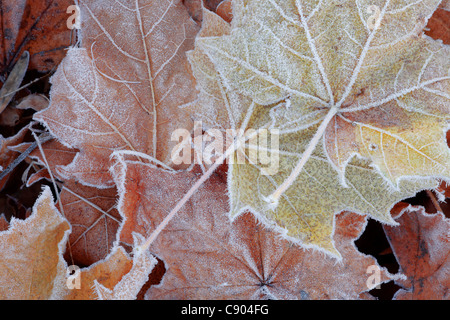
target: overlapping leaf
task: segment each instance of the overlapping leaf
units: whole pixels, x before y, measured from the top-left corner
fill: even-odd
[[[147,252],[134,256],[132,260],[122,247],[116,245],[104,260],[99,261],[88,268],[80,269],[79,287],[71,290],[65,290],[66,294],[62,299],[69,300],[110,300],[115,299],[130,300],[134,300],[156,264],[157,260]],[[137,242],[133,245],[137,246],[141,244]]]
[[[224,24],[211,14],[214,23],[204,24],[191,57],[194,73],[198,81],[200,94],[196,108],[200,113],[215,116],[225,128],[229,123],[238,127],[280,129],[280,150],[269,150],[270,154],[279,154],[279,171],[271,176],[261,174],[262,163],[233,165],[229,182],[233,217],[250,208],[263,220],[273,220],[287,232],[287,236],[306,245],[318,246],[336,254],[332,239],[334,214],[342,210],[366,213],[386,223],[394,223],[388,211],[395,202],[413,195],[420,189],[436,187],[435,177],[448,179],[450,175],[450,154],[445,138],[450,103],[449,47],[422,35],[422,28],[441,1],[419,1],[407,5],[402,1],[349,1],[341,3],[318,1],[234,1],[231,30],[213,32],[212,25]],[[312,154],[301,172],[290,187],[280,198],[276,209],[265,200],[285,181],[306,149],[324,119],[329,122]],[[205,103],[201,93],[205,91],[218,107],[212,111],[211,99]],[[210,61],[201,62],[205,54]],[[242,116],[235,120],[234,111]],[[248,124],[243,121],[250,117]]]
[[[367,271],[369,266],[377,267],[376,261],[371,257],[359,253],[353,243],[365,227],[366,217],[344,212],[336,221],[336,245],[345,258],[340,262],[311,250],[307,251],[279,237],[277,232],[258,223],[251,214],[242,215],[232,222],[227,218],[228,205],[225,180],[216,175],[205,183],[163,231],[149,249],[164,261],[167,271],[160,285],[150,288],[146,297],[150,299],[283,299],[358,299],[360,293],[367,291],[377,284],[369,281]],[[113,168],[121,195],[119,207],[125,218],[125,224],[120,234],[122,241],[130,241],[132,231],[136,231],[148,236],[161,221],[176,202],[190,187],[198,174],[194,172],[165,172],[152,167],[133,162],[121,161]],[[380,282],[388,281],[393,276],[380,268]],[[144,178],[151,176],[151,180]]]
[[[8,138],[5,138],[0,135],[0,170],[3,171],[8,169],[8,168],[13,162],[18,154],[9,148],[22,143],[28,131],[28,127],[21,129],[16,135]],[[0,180],[0,191],[4,187],[8,180],[11,172],[10,172]]]
[[[67,266],[62,256],[70,229],[70,225],[60,214],[53,203],[53,199],[50,189],[47,187],[35,204],[32,216],[23,221],[16,219],[12,219],[9,229],[0,233],[0,299],[39,299],[60,298],[64,291]]]
[[[0,29],[0,37],[2,40],[2,44],[0,52],[0,77],[4,76],[5,72],[10,71],[24,50],[30,51],[30,68],[43,72],[49,71],[56,67],[58,63],[62,60],[65,54],[65,49],[73,43],[72,30],[69,29],[66,22],[69,17],[67,13],[68,7],[74,4],[74,0],[49,0],[41,1],[19,0],[5,0],[0,3],[0,24],[3,26]]]
[[[120,217],[115,208],[117,192],[115,188],[100,189],[83,185],[73,180],[65,180],[59,173],[59,168],[72,162],[77,150],[68,148],[55,140],[51,140],[42,144],[42,155],[38,147],[29,154],[30,161],[34,161],[34,167],[38,170],[27,179],[28,186],[44,178],[50,182],[52,177],[63,181],[60,197],[65,217],[72,226],[72,231],[69,237],[68,254],[78,264],[86,266],[105,258],[113,247],[116,233],[120,223]],[[14,147],[13,151],[23,152],[29,147],[31,143],[23,143]]]
[[[49,108],[37,114],[36,118],[45,123],[53,134],[65,144],[80,150],[73,162],[64,169],[64,174],[78,179],[85,184],[103,187],[112,186],[112,181],[108,172],[110,155],[113,150],[121,149],[143,152],[163,162],[168,162],[171,150],[170,137],[175,128],[190,128],[190,119],[177,107],[193,100],[196,93],[185,52],[191,48],[198,27],[190,18],[181,0],[171,1],[128,1],[82,0],[80,4],[82,20],[82,47],[70,49],[52,80],[51,102]]]
[[[431,214],[427,214],[423,207],[408,207],[393,213],[399,215],[395,218],[400,224],[400,226],[394,227],[385,226],[384,228],[392,248],[401,268],[401,272],[407,276],[408,279],[397,281],[403,288],[396,293],[395,298],[403,300],[448,300],[450,296],[448,290],[450,286],[450,232],[450,221],[441,213]]]

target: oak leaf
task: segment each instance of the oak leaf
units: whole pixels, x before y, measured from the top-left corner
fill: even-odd
[[[49,108],[36,114],[35,118],[44,123],[63,144],[80,150],[73,162],[60,171],[67,178],[72,177],[87,185],[102,187],[112,187],[113,183],[108,170],[110,164],[109,158],[113,150],[128,150],[142,152],[162,162],[169,162],[172,144],[170,140],[173,129],[192,126],[190,119],[178,106],[194,100],[196,94],[194,82],[185,54],[192,46],[198,27],[188,14],[181,1],[138,1],[127,4],[115,1],[95,0],[79,1],[82,19],[81,34],[81,48],[71,48],[52,79],[51,100]]]
[[[400,225],[395,227],[383,226],[386,234],[402,272],[408,279],[398,280],[395,282],[402,287],[394,296],[395,299],[404,300],[447,300],[450,298],[448,290],[450,286],[450,220],[441,213],[431,214],[426,213],[423,207],[413,207],[409,206],[405,208],[400,207],[393,213]]]
[[[336,223],[336,244],[343,257],[341,262],[311,250],[306,250],[280,237],[277,232],[258,223],[251,214],[243,214],[231,222],[227,216],[229,208],[226,192],[226,181],[218,175],[213,175],[193,196],[153,242],[149,250],[164,261],[167,270],[160,285],[149,288],[146,299],[253,299],[257,298],[286,299],[358,299],[360,293],[368,291],[377,283],[369,284],[368,266],[377,267],[375,259],[358,252],[353,242],[360,235],[366,224],[366,217],[346,212],[338,216]],[[190,187],[198,175],[195,170],[190,172],[168,172],[146,165],[121,159],[114,167],[113,172],[120,191],[119,209],[123,214],[125,223],[119,234],[121,241],[129,242],[133,232],[148,236],[160,223],[177,201]],[[393,276],[380,267],[380,282],[389,281]]]
[[[407,5],[402,1],[380,1],[377,6],[367,2],[353,1],[337,4],[333,2],[292,0],[288,1],[271,0],[257,1],[233,0],[233,19],[229,28],[218,31],[214,26],[225,24],[214,14],[209,14],[210,23],[204,21],[190,59],[200,94],[198,100],[189,107],[202,115],[198,119],[216,118],[220,128],[265,129],[279,129],[279,148],[268,149],[269,155],[279,155],[278,173],[271,175],[264,174],[264,163],[231,164],[229,189],[231,200],[231,213],[234,218],[249,209],[267,224],[275,222],[289,239],[310,246],[321,248],[332,254],[339,256],[333,243],[334,214],[344,210],[367,214],[384,223],[395,224],[389,212],[393,204],[426,188],[434,188],[439,184],[435,178],[450,178],[450,153],[445,137],[449,115],[450,79],[450,47],[423,35],[423,27],[441,1],[419,1]],[[244,149],[256,148],[249,141]],[[240,150],[247,156],[250,150]]]

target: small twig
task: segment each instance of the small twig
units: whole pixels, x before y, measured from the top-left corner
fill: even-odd
[[[0,174],[0,180],[1,180],[14,170],[23,160],[27,158],[32,151],[37,147],[38,147],[38,143],[35,141],[22,153],[11,163],[9,164],[7,168],[3,170]],[[40,135],[39,140],[42,143],[44,143],[54,138],[48,133],[44,133]]]
[[[428,196],[431,200],[433,204],[437,211],[443,213],[443,211],[433,192],[429,190],[426,190],[426,192]]]
[[[38,147],[42,157],[51,179],[54,189],[58,204],[59,204],[60,210],[63,217],[65,217],[65,215],[61,199],[59,195],[58,188],[50,167],[49,165],[43,149],[42,147],[42,143],[43,143],[39,137],[32,131],[32,134]],[[69,255],[72,262],[73,265],[74,263],[73,257],[72,254],[71,245],[70,241],[66,242],[68,243]],[[47,134],[49,133],[44,133],[40,136]]]

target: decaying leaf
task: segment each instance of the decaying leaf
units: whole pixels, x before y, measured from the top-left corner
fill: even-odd
[[[123,276],[119,282],[115,285],[113,289],[108,289],[100,283],[95,280],[94,283],[95,292],[101,300],[135,300],[142,287],[148,280],[149,275],[157,263],[157,261],[147,250],[142,252],[134,252],[133,263],[132,267],[128,273]],[[138,248],[143,243],[144,239],[138,234],[134,234],[135,239],[134,248]]]
[[[7,230],[9,226],[9,224],[4,215],[5,214],[0,214],[0,232],[3,231]]]
[[[84,299],[96,299],[100,297],[95,293],[94,286],[103,285],[106,291],[119,285],[129,288],[129,292],[137,294],[156,263],[156,259],[144,252],[139,258],[131,259],[122,247],[115,246],[107,257],[88,268],[74,269],[79,271],[78,280],[68,278],[70,269],[63,257],[71,227],[58,211],[53,202],[53,197],[49,187],[45,187],[44,191],[35,204],[32,215],[25,220],[12,219],[9,228],[7,223],[1,222],[0,239],[0,299],[63,299],[67,300]],[[124,284],[126,278],[136,278],[136,281],[128,281]],[[132,295],[128,294],[123,298],[132,299]],[[7,222],[1,215],[0,220]]]
[[[29,300],[40,299],[61,298],[61,294],[64,290],[67,265],[62,256],[70,229],[70,226],[57,210],[53,203],[53,197],[50,189],[46,187],[34,206],[32,215],[25,220],[12,219],[9,228],[5,231],[0,232],[0,299],[22,299]]]
[[[338,255],[332,240],[335,213],[345,210],[367,214],[384,223],[395,224],[388,212],[393,204],[423,189],[437,187],[436,177],[449,179],[450,153],[445,137],[449,114],[450,48],[423,35],[424,26],[440,2],[431,0],[406,4],[402,1],[352,1],[341,3],[318,1],[238,0],[233,2],[233,18],[230,29],[218,30],[216,26],[225,24],[212,13],[208,15],[212,22],[205,23],[196,41],[196,48],[190,57],[200,96],[192,108],[203,115],[209,115],[225,128],[231,123],[231,128],[279,130],[279,148],[268,149],[269,156],[279,156],[278,171],[272,175],[264,174],[262,161],[231,165],[229,187],[233,218],[249,209],[265,222],[275,221],[289,239]],[[250,141],[246,148],[255,148]],[[206,54],[210,61],[203,61]],[[205,101],[204,92],[210,99]]]
[[[250,214],[241,215],[231,223],[227,216],[228,204],[226,193],[226,181],[214,174],[198,191],[163,231],[151,246],[149,250],[164,261],[167,271],[161,284],[148,290],[146,298],[151,299],[248,299],[261,298],[294,299],[356,299],[359,294],[372,288],[367,271],[369,266],[378,267],[374,259],[358,252],[353,242],[360,234],[366,225],[366,218],[352,213],[344,213],[338,216],[336,224],[336,244],[343,257],[341,262],[312,250],[305,250],[280,237],[277,232],[263,226]],[[121,241],[129,241],[131,234],[136,231],[148,236],[161,221],[176,202],[189,188],[198,175],[194,172],[167,172],[145,165],[132,162],[120,162],[113,168],[121,195],[118,209],[124,214],[125,223],[120,235]],[[380,282],[388,281],[392,276],[385,269],[380,269]],[[151,180],[144,178],[151,176]]]
[[[17,156],[17,153],[11,148],[17,145],[22,144],[25,137],[28,131],[28,127],[26,127],[21,130],[15,135],[8,138],[3,138],[0,134],[0,169],[4,177],[0,181],[0,190],[3,188],[8,180],[13,168],[11,170],[7,167],[13,163]]]
[[[115,188],[104,189],[100,189],[84,186],[70,180],[64,182],[60,196],[66,218],[72,226],[72,232],[69,238],[69,245],[68,250],[70,249],[72,258],[80,265],[86,266],[103,259],[108,255],[114,246],[117,231],[121,222],[121,218],[116,209],[116,198],[117,192]]]
[[[394,298],[401,300],[448,300],[450,296],[448,289],[450,285],[450,220],[446,218],[442,213],[431,214],[427,214],[423,207],[413,207],[409,206],[392,214],[397,215],[396,219],[401,225],[395,227],[385,226],[384,228],[389,241],[401,268],[401,272],[407,276],[407,279],[397,281],[403,288],[398,291]]]
[[[69,6],[74,4],[74,0],[46,0],[42,1],[20,0],[3,0],[0,4],[0,24],[3,26],[0,29],[0,37],[2,40],[2,44],[0,52],[0,78],[13,67],[17,60],[26,49],[30,54],[30,68],[42,72],[53,70],[65,55],[65,49],[72,44],[72,30],[69,29],[66,22],[69,17],[67,10]]]
[[[0,113],[2,113],[5,109],[14,96],[16,91],[20,86],[22,82],[26,72],[28,68],[29,60],[29,54],[26,50],[19,59],[3,84],[0,90]]]
[[[434,39],[438,39],[442,40],[445,44],[450,45],[450,2],[445,3],[445,1],[441,3],[441,7],[435,11],[435,12],[428,22],[426,30],[426,34]]]
[[[26,185],[27,187],[40,180],[41,179],[46,179],[51,182],[51,177],[46,167],[46,161],[55,179],[64,180],[63,176],[60,173],[60,168],[71,163],[77,152],[77,149],[67,148],[55,139],[50,140],[45,142],[41,142],[41,146],[45,157],[45,160],[40,150],[37,146],[28,155],[26,160],[30,165],[35,164],[36,172],[32,173],[26,180]],[[15,146],[9,147],[10,150],[18,152],[22,154],[33,144],[31,143],[22,143]]]
[[[194,83],[185,54],[192,46],[198,27],[188,14],[181,1],[131,1],[123,2],[99,0],[79,0],[82,19],[82,39],[81,48],[71,48],[52,79],[51,101],[49,108],[36,114],[35,118],[46,124],[52,133],[66,145],[80,150],[72,163],[65,167],[64,174],[92,186],[109,187],[113,185],[108,169],[110,164],[109,157],[113,150],[129,150],[143,152],[163,162],[169,162],[171,149],[174,144],[170,142],[172,132],[177,128],[190,127],[190,119],[178,106],[194,100],[196,93]]]

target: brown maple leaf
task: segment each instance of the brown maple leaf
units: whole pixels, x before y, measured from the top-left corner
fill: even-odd
[[[20,220],[13,218],[8,229],[0,233],[0,299],[46,299],[59,297],[64,288],[66,269],[66,264],[62,256],[65,246],[65,242],[70,231],[70,226],[57,210],[53,203],[53,199],[50,188],[46,187],[33,208],[33,213],[27,220]]]
[[[396,206],[397,210],[393,211],[393,215],[397,215],[396,220],[401,224],[395,227],[387,226],[383,226],[393,251],[401,268],[401,272],[407,276],[407,280],[399,280],[396,282],[404,288],[398,291],[394,297],[395,299],[404,300],[428,300],[441,299],[446,300],[450,298],[449,290],[450,284],[450,220],[446,218],[442,213],[430,214],[426,213],[423,207],[406,207]]]
[[[425,33],[434,39],[438,39],[442,40],[446,44],[450,44],[450,1],[446,10],[444,6],[439,9],[438,8],[428,22],[426,30],[429,30]],[[444,5],[444,3],[441,4]]]
[[[15,135],[8,138],[3,138],[0,134],[0,172],[3,172],[4,177],[0,181],[0,191],[4,187],[8,180],[11,174],[12,170],[11,171],[7,168],[13,163],[17,156],[17,153],[11,148],[22,143],[23,142],[28,131],[28,127],[26,127],[21,130]]]
[[[152,244],[149,250],[163,260],[167,271],[160,286],[149,288],[146,298],[151,299],[242,299],[265,298],[294,299],[335,299],[339,298],[356,299],[360,293],[369,290],[367,269],[371,266],[378,267],[374,259],[358,252],[353,242],[360,235],[366,224],[366,217],[346,212],[339,215],[336,224],[336,244],[342,254],[341,262],[312,250],[305,250],[280,237],[278,233],[262,225],[250,214],[243,214],[230,223],[228,216],[228,200],[225,181],[218,175],[213,175],[192,197]],[[119,161],[113,171],[121,194],[119,208],[125,219],[120,235],[121,240],[127,242],[135,231],[147,236],[155,229],[180,197],[185,193],[196,179],[198,174],[194,172],[184,172],[172,173],[134,162]],[[391,275],[380,267],[379,283],[391,279]]]
[[[73,44],[72,37],[72,30],[68,29],[66,21],[70,17],[66,12],[69,6],[74,4],[74,0],[47,0],[41,1],[19,0],[5,0],[0,3],[0,23],[2,26],[0,33],[1,43],[0,48],[0,80],[4,73],[10,71],[18,59],[25,50],[30,51],[30,69],[35,69],[41,72],[46,72],[55,68],[65,55],[65,49]]]
[[[101,189],[85,186],[74,180],[68,179],[60,172],[60,168],[71,163],[78,150],[66,147],[54,139],[42,144],[43,155],[38,147],[29,154],[28,161],[38,170],[29,176],[25,185],[29,186],[44,178],[52,183],[52,177],[62,182],[60,197],[63,214],[72,227],[68,246],[67,259],[83,266],[88,266],[106,257],[112,248],[116,233],[121,220],[120,216],[115,208],[117,192],[115,188]],[[24,143],[13,148],[14,151],[23,152],[30,147],[31,143]]]
[[[69,238],[69,242],[68,249],[73,260],[78,264],[86,266],[105,258],[113,247],[116,239],[116,234],[120,224],[121,218],[116,208],[116,198],[117,192],[115,188],[101,189],[84,186],[72,180],[68,180],[64,182],[60,196],[63,207],[65,217],[72,226],[72,232]]]
[[[188,14],[181,1],[139,1],[129,6],[119,2],[100,0],[82,0],[80,4],[82,18],[82,48],[71,48],[52,79],[51,102],[49,108],[36,114],[35,118],[46,124],[52,133],[66,145],[80,150],[72,163],[65,167],[64,174],[76,178],[86,185],[108,187],[113,185],[108,169],[110,164],[109,158],[113,150],[128,150],[142,152],[162,162],[168,162],[173,144],[169,141],[174,128],[190,128],[190,119],[178,106],[195,99],[196,91],[185,52],[191,49],[198,27]]]

